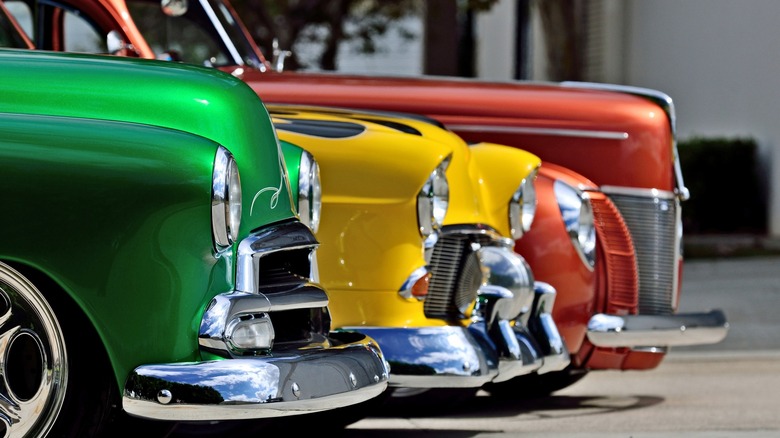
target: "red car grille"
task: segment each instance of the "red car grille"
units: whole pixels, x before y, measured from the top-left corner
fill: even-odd
[[[604,251],[607,276],[607,295],[606,312],[616,314],[627,313],[636,314],[639,301],[639,280],[636,257],[629,230],[617,208],[603,193],[589,193],[594,212],[597,236]]]

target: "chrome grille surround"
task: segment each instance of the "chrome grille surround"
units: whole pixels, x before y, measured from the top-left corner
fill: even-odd
[[[275,335],[274,346],[323,342],[330,331],[330,319],[327,293],[315,280],[317,276],[315,253],[318,243],[308,227],[296,220],[267,227],[257,231],[242,240],[239,245],[236,267],[236,291],[215,296],[203,314],[199,334],[199,344],[203,349],[225,357],[232,357],[259,352],[244,352],[231,348],[227,335],[227,329],[233,321],[251,318],[271,319]]]
[[[476,225],[457,225],[444,227],[437,242],[433,248],[429,265],[431,274],[428,292],[424,304],[425,315],[430,318],[455,319],[468,318],[469,307],[476,301],[480,280],[483,276],[481,264],[476,262],[477,252],[482,246],[497,246],[513,248],[513,241],[502,236],[492,228]]]
[[[638,311],[640,315],[665,315],[674,313],[679,291],[682,229],[680,199],[672,192],[653,189],[641,189],[607,186],[601,188],[617,207],[630,231],[636,255],[639,278],[639,300]]]

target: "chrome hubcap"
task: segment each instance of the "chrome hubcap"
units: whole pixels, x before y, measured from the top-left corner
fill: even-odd
[[[23,276],[5,264],[0,263],[0,437],[18,436],[43,437],[50,430],[60,410],[64,399],[67,376],[64,336],[51,308],[37,289]]]

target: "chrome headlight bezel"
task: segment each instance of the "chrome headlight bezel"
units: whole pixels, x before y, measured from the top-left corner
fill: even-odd
[[[302,151],[299,164],[298,183],[298,211],[301,221],[311,229],[313,233],[317,232],[320,223],[322,203],[322,195],[319,165],[312,155],[307,151]]]
[[[446,175],[446,171],[452,156],[448,156],[433,170],[423,185],[417,197],[417,215],[419,231],[422,236],[426,238],[436,232],[441,228],[449,206],[449,185]]]
[[[554,191],[566,231],[571,241],[582,261],[591,271],[595,267],[596,253],[596,229],[593,208],[587,193],[572,186],[560,180],[556,180],[554,184]]]
[[[529,231],[533,222],[535,216],[537,205],[537,196],[534,182],[538,172],[538,168],[532,171],[527,177],[522,180],[518,188],[513,194],[509,202],[509,224],[511,235],[514,240],[520,239],[525,233]]]
[[[213,239],[217,252],[222,252],[231,246],[238,238],[242,212],[242,201],[240,177],[237,164],[232,154],[222,146],[218,146],[216,153],[213,166],[212,185],[212,195],[211,210]]]

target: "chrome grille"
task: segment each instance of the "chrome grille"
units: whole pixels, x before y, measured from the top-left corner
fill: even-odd
[[[486,234],[449,233],[445,231],[434,247],[429,265],[431,274],[428,291],[424,304],[424,311],[426,316],[432,318],[464,318],[465,307],[476,299],[479,285],[472,279],[481,278],[479,263],[474,263],[475,251],[479,246],[493,244],[492,239]]]
[[[678,266],[680,245],[678,233],[680,208],[679,202],[673,194],[655,191],[647,191],[648,195],[610,192],[605,190],[622,215],[624,220],[630,231],[636,254],[639,277],[639,314],[659,315],[672,313],[677,294],[678,280]]]

